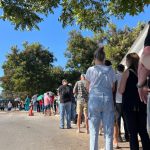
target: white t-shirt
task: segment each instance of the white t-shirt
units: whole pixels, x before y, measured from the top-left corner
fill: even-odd
[[[120,94],[118,90],[119,88],[122,76],[122,73],[118,72],[117,72],[116,76],[117,86],[116,99],[116,103],[122,103],[122,94]]]

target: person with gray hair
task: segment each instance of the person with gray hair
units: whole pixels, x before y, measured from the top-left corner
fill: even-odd
[[[78,116],[77,121],[77,128],[78,128],[77,132],[79,133],[81,132],[80,129],[81,119],[82,113],[84,113],[86,128],[87,134],[89,133],[88,120],[87,110],[88,108],[88,93],[86,87],[86,83],[85,76],[86,75],[82,74],[81,73],[80,80],[76,82],[75,87],[74,85],[73,93],[76,94],[77,98],[77,112]]]

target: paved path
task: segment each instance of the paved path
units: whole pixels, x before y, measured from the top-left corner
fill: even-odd
[[[76,133],[76,126],[72,125],[73,129],[59,129],[59,124],[58,117],[56,116],[48,117],[44,117],[43,114],[37,114],[36,112],[35,116],[30,117],[24,112],[4,112],[6,113],[0,112],[0,150],[88,150],[89,148],[89,137],[90,136],[85,133],[80,133],[81,134]],[[122,150],[129,150],[129,146],[128,143],[124,143],[120,145]],[[103,137],[101,136],[98,138],[100,139],[98,143],[103,144]],[[81,129],[85,132],[85,129]]]

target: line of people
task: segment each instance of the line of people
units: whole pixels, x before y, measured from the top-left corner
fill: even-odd
[[[119,64],[117,75],[115,73],[109,61],[105,61],[105,55],[104,48],[102,47],[95,51],[94,56],[94,61],[95,65],[87,69],[86,75],[81,75],[81,80],[77,81],[73,89],[69,86],[67,80],[63,80],[61,85],[58,90],[58,93],[60,97],[60,129],[64,129],[64,117],[66,117],[67,124],[66,126],[69,130],[71,127],[71,103],[73,95],[75,94],[77,99],[77,112],[78,116],[77,123],[77,133],[83,132],[80,129],[81,119],[82,113],[84,114],[87,133],[90,133],[90,150],[98,150],[98,137],[101,120],[103,125],[105,142],[105,150],[112,150],[113,146],[118,149],[118,142],[122,140],[120,126],[121,117],[123,118],[125,131],[124,139],[130,142],[130,150],[139,150],[138,133],[140,137],[143,149],[144,150],[150,150],[150,140],[147,132],[146,125],[146,104],[142,103],[139,96],[138,91],[137,85],[138,81],[137,72],[139,60],[139,56],[135,53],[131,53],[127,55],[126,60],[127,68],[124,72],[124,66]]]

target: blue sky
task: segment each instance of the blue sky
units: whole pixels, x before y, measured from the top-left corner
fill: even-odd
[[[9,23],[11,22],[5,22],[2,20],[0,20],[0,37],[1,35],[0,44],[0,76],[4,75],[3,74],[3,71],[1,67],[6,58],[5,56],[10,52],[10,47],[14,45],[18,45],[18,46],[21,50],[21,46],[24,41],[28,41],[30,43],[34,42],[38,42],[42,44],[45,47],[49,47],[49,49],[54,55],[57,59],[57,60],[54,64],[55,66],[59,65],[60,66],[65,67],[67,60],[64,56],[64,52],[66,48],[67,44],[68,35],[69,31],[73,30],[74,29],[78,29],[77,26],[68,26],[67,28],[63,29],[61,24],[58,20],[59,14],[59,10],[56,10],[54,15],[51,15],[45,19],[42,23],[39,24],[40,30],[40,31],[35,30],[31,31],[18,31],[14,30],[14,26]],[[137,16],[132,17],[127,15],[123,20],[118,20],[114,18],[112,20],[113,23],[117,24],[118,27],[121,28],[127,25],[131,27],[135,27],[139,21],[149,21],[150,19],[150,6],[146,8],[145,7],[145,12],[142,13]],[[84,34],[82,35],[87,36],[92,36],[92,32],[86,30],[81,32]]]

